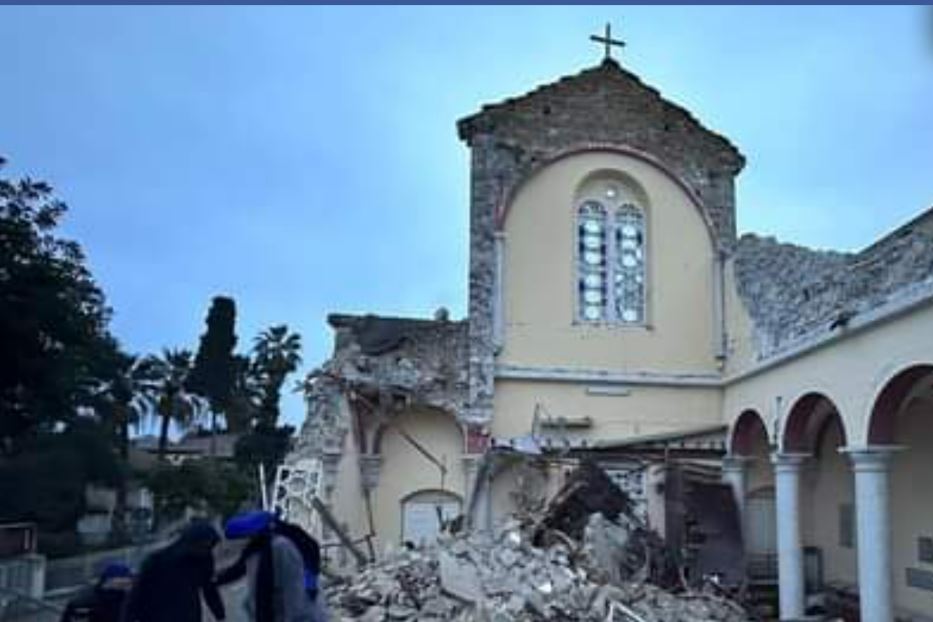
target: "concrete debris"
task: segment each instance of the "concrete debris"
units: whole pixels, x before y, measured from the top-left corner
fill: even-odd
[[[579,540],[591,514],[598,512],[610,520],[615,520],[620,514],[631,515],[633,505],[627,494],[619,488],[599,466],[587,460],[574,470],[562,487],[548,505],[543,522],[544,527],[558,530],[575,539]]]
[[[615,484],[599,466],[588,461],[582,463],[570,476],[548,505],[534,539],[535,544],[549,543],[561,539],[573,547],[573,542],[582,542],[581,553],[588,557],[590,569],[600,570],[599,581],[613,583],[623,580],[649,581],[666,588],[679,586],[682,581],[671,550],[657,533],[651,530],[634,512],[634,504],[625,492]]]
[[[626,529],[594,515],[587,523],[588,543],[572,546],[560,540],[544,548],[532,545],[532,526],[513,518],[494,534],[479,532],[440,536],[436,543],[414,550],[404,550],[393,554],[351,576],[331,582],[326,591],[336,619],[372,622],[392,620],[455,621],[477,620],[491,622],[547,621],[702,622],[715,620],[737,622],[749,619],[740,606],[712,593],[697,591],[672,592],[647,582],[623,580],[621,572],[608,571],[618,560],[623,566],[628,562],[624,552],[631,539]],[[605,555],[597,554],[596,548],[613,551]]]

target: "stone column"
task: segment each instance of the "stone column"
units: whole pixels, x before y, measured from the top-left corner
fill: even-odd
[[[800,476],[803,464],[808,456],[804,454],[775,453],[772,457],[775,479],[776,515],[778,554],[779,598],[780,620],[794,620],[802,618],[805,610],[804,569],[801,535],[800,494]]]
[[[722,481],[729,484],[733,491],[739,518],[740,527],[744,536],[746,530],[745,521],[745,514],[747,486],[747,476],[749,464],[753,459],[745,456],[729,454],[723,458],[722,467]]]
[[[888,476],[892,455],[900,448],[887,446],[870,446],[859,449],[846,449],[852,463],[855,478],[858,569],[861,618],[862,622],[888,622],[893,621],[891,544]]]
[[[464,511],[468,514],[467,518],[474,529],[485,531],[490,528],[491,519],[489,497],[490,499],[490,483],[487,477],[482,483],[477,479],[480,475],[480,469],[483,458],[483,454],[467,454],[462,457],[465,476],[465,503]],[[477,498],[472,498],[475,493]]]

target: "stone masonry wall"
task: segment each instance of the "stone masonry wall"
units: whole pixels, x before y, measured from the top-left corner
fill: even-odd
[[[801,339],[844,328],[851,318],[922,289],[933,287],[933,234],[928,224],[933,218],[933,209],[859,253],[847,253],[814,250],[748,234],[739,239],[734,255],[736,280],[739,294],[754,323],[756,349],[760,360],[775,355]]]
[[[375,400],[382,393],[404,399],[412,406],[431,407],[443,410],[464,421],[467,412],[467,325],[466,321],[427,320],[365,316],[331,315],[328,322],[336,329],[334,354],[321,367],[310,374],[307,383],[308,413],[293,455],[297,457],[341,452],[345,435],[350,430],[350,423],[338,407],[338,399],[351,390]]]

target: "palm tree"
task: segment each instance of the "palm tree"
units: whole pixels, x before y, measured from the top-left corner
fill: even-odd
[[[189,426],[204,409],[202,398],[186,390],[185,383],[192,367],[192,352],[184,349],[164,349],[161,357],[152,360],[158,373],[155,413],[160,419],[160,430],[158,444],[158,458],[164,461],[167,448],[169,428],[172,422],[183,428]]]
[[[93,396],[95,409],[112,428],[124,467],[129,464],[130,428],[139,424],[145,415],[153,410],[156,402],[157,382],[158,375],[152,359],[117,352],[111,372]],[[122,539],[126,532],[125,518],[127,494],[127,477],[124,473],[117,490],[113,529],[117,539]]]
[[[130,428],[139,424],[145,416],[155,408],[158,389],[159,371],[155,360],[151,357],[144,357],[119,353],[110,377],[102,385],[96,395],[98,408],[113,425],[120,456],[125,462],[129,456],[129,436]]]
[[[253,370],[261,390],[260,410],[259,417],[261,423],[271,428],[275,426],[278,417],[281,388],[288,374],[296,370],[302,360],[300,354],[301,347],[300,334],[290,333],[287,326],[282,324],[263,331],[255,338],[253,350]]]

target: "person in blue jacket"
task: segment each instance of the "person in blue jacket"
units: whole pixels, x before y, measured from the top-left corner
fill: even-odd
[[[225,526],[225,536],[230,539],[249,539],[239,557],[233,565],[219,573],[216,581],[218,585],[225,585],[246,576],[248,589],[245,607],[252,622],[323,622],[327,619],[323,596],[319,589],[320,551],[317,542],[300,527],[280,520],[270,512],[256,511],[241,514],[231,519]]]

